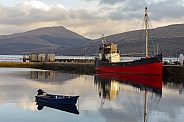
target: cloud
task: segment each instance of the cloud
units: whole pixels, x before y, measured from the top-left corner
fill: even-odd
[[[97,0],[95,1],[99,1],[100,4],[110,4],[111,5],[119,3],[126,2],[128,0]],[[84,0],[87,1],[94,1],[92,0]]]
[[[173,0],[161,0],[151,1],[147,2],[147,0],[143,0],[139,1],[135,0],[83,0],[79,6],[71,8],[67,8],[61,4],[55,5],[45,4],[44,2],[36,0],[29,1],[24,1],[20,2],[13,6],[8,6],[0,5],[0,17],[1,15],[0,22],[0,34],[10,34],[16,32],[23,32],[32,29],[48,26],[63,26],[84,36],[90,37],[91,38],[95,38],[99,37],[103,34],[107,35],[116,33],[120,33],[125,31],[134,30],[136,25],[141,18],[141,16],[144,16],[144,9],[147,5],[150,17],[150,18],[156,26],[162,26],[174,23],[180,23],[184,21],[184,16],[182,12],[184,11],[184,2],[181,0],[171,1]]]
[[[96,12],[92,12],[85,9],[69,9],[65,8],[62,4],[56,5],[47,5],[40,1],[32,0],[34,1],[25,1],[17,3],[14,7],[0,5],[0,11],[1,15],[0,22],[1,27],[0,28],[0,33],[3,34],[10,34],[16,32],[22,32],[26,30],[33,29],[40,27],[47,26],[56,26],[61,25],[70,28],[74,28],[73,32],[74,30],[75,32],[76,28],[81,28],[81,26],[84,26],[88,25],[87,23],[91,22],[90,21],[98,19],[98,15]],[[83,34],[80,30],[78,33]],[[82,23],[86,23],[85,25]],[[13,30],[11,29],[14,28]]]
[[[107,27],[111,27],[112,33],[116,31],[117,32],[122,32],[126,30],[133,30],[140,19],[143,19],[144,15],[144,8],[147,7],[148,7],[149,20],[150,19],[153,25],[154,22],[154,27],[169,25],[170,24],[183,23],[184,19],[183,10],[184,12],[184,4],[183,0],[175,0],[177,1],[169,0],[157,0],[153,1],[141,0],[137,1],[137,0],[99,0],[98,4],[99,4],[100,7],[99,7],[98,11],[106,14],[103,14],[103,19],[105,19],[112,22],[113,23],[118,23],[117,25],[109,26]],[[116,26],[120,26],[118,30]],[[89,1],[93,1],[91,0],[86,0]],[[121,22],[126,22],[126,24],[124,23]],[[116,30],[113,29],[116,27]],[[125,28],[120,28],[123,27]]]
[[[45,22],[54,21],[58,21],[58,19],[65,19],[66,15],[66,10],[61,5],[55,6],[48,6],[41,2],[35,0],[30,2],[26,1],[17,4],[13,7],[7,7],[1,6],[0,12],[2,13],[0,21],[2,23],[0,24],[18,25],[23,25],[38,22]]]
[[[183,17],[184,5],[183,6],[181,0],[171,1],[173,0],[169,0],[167,1],[163,1],[153,4],[149,6],[151,10],[152,16],[153,19],[156,20],[167,19],[165,18],[170,19],[179,19]]]
[[[156,1],[138,0],[140,1],[134,0],[99,0],[99,4],[103,5],[105,4],[106,6],[111,5],[113,4],[114,8],[112,9],[115,11],[109,11],[109,15],[110,19],[114,20],[125,19],[139,18],[141,16],[139,15],[141,11],[143,12],[145,11],[143,11],[145,7],[148,7],[149,13],[152,17],[154,20],[169,19],[173,19],[177,17],[179,17],[176,19],[183,17],[184,5],[184,4],[183,0],[174,0],[176,1],[170,0],[154,0]],[[109,7],[111,6],[107,7],[106,8],[107,11],[113,8]],[[89,1],[91,0],[86,0]],[[103,9],[105,8],[100,8]]]

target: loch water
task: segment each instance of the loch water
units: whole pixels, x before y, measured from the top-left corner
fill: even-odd
[[[89,75],[64,73],[57,71],[50,71],[26,68],[0,68],[0,121],[3,122],[95,122],[144,122],[144,120],[148,122],[184,122],[184,80],[177,78],[163,78],[160,76],[144,76],[113,74]],[[42,105],[40,108],[35,101],[35,97],[39,88],[49,93],[67,95],[78,95],[80,96],[76,105],[74,108],[67,108],[64,106],[65,109],[58,109],[48,105]],[[72,112],[73,109],[78,112]]]

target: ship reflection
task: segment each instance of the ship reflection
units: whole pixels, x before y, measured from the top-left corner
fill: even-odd
[[[68,104],[59,104],[44,102],[39,101],[35,104],[38,105],[37,108],[38,110],[42,110],[45,106],[51,108],[59,110],[66,112],[75,114],[79,114],[79,110],[78,112],[77,108],[75,104],[71,104],[67,105]]]
[[[95,84],[99,85],[98,86],[99,92],[99,96],[105,99],[107,99],[111,100],[116,99],[116,96],[120,89],[119,84],[119,83],[116,79],[105,77],[107,78],[103,78],[99,75],[95,75]]]
[[[95,75],[95,84],[99,85],[98,86],[99,92],[99,96],[104,98],[105,99],[110,99],[108,100],[116,99],[116,96],[120,89],[119,85],[121,84],[125,84],[130,85],[134,87],[138,88],[141,90],[149,91],[152,92],[161,97],[162,95],[162,76],[158,76],[156,75],[152,76],[146,75],[139,75],[127,74],[109,73],[105,73],[103,74],[99,74]]]
[[[145,122],[147,121],[153,116],[154,112],[158,106],[159,103],[162,95],[162,76],[155,76],[141,75],[123,74],[107,73],[109,74],[101,74],[95,75],[95,84],[97,84],[99,89],[99,95],[102,99],[102,106],[105,102],[105,99],[110,99],[108,100],[116,99],[116,97],[119,91],[120,91],[120,87],[119,86],[123,84],[134,87],[140,91],[142,91],[134,94],[137,96],[132,97],[128,97],[131,104],[126,104],[126,106],[130,106],[128,108],[132,110],[136,109],[135,110],[136,115],[138,111],[138,116],[142,122],[142,120]],[[131,91],[130,94],[132,94]],[[129,96],[129,94],[126,95]],[[125,100],[125,95],[124,98]],[[141,97],[142,99],[139,98]]]

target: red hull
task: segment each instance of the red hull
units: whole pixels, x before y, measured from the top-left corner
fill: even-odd
[[[162,62],[154,62],[147,64],[143,64],[131,66],[101,66],[98,68],[96,68],[99,74],[100,73],[104,72],[113,73],[123,73],[134,74],[149,75],[162,75],[163,68],[162,66]]]
[[[104,74],[99,74],[100,76],[100,78],[107,78],[114,79],[122,81],[139,85],[144,85],[142,86],[153,88],[162,89],[162,76],[160,75],[137,75],[129,74],[113,73],[102,73]]]
[[[162,63],[162,54],[158,54],[155,56],[147,58],[140,58],[142,59],[126,62],[121,62],[120,60],[120,56],[118,51],[117,50],[117,45],[113,44],[108,45],[104,44],[103,47],[103,53],[98,55],[100,56],[95,59],[95,66],[98,73],[104,73],[102,72],[109,73],[122,73],[131,74],[148,75],[162,75],[163,70]]]

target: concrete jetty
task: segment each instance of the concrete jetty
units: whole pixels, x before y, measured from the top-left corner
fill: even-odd
[[[24,68],[33,68],[47,70],[55,70],[67,72],[73,73],[90,74],[95,74],[96,72],[95,68],[94,63],[86,63],[64,62],[0,62],[0,67],[7,67]],[[172,75],[179,76],[184,75],[184,65],[163,65],[163,75]]]
[[[0,62],[0,67],[6,67],[23,68],[33,68],[47,70],[57,70],[67,72],[73,73],[90,74],[95,74],[95,68],[93,63],[80,63],[64,62]]]
[[[176,75],[174,76],[179,75],[181,75],[179,76],[184,75],[184,65],[163,65],[163,75]]]

